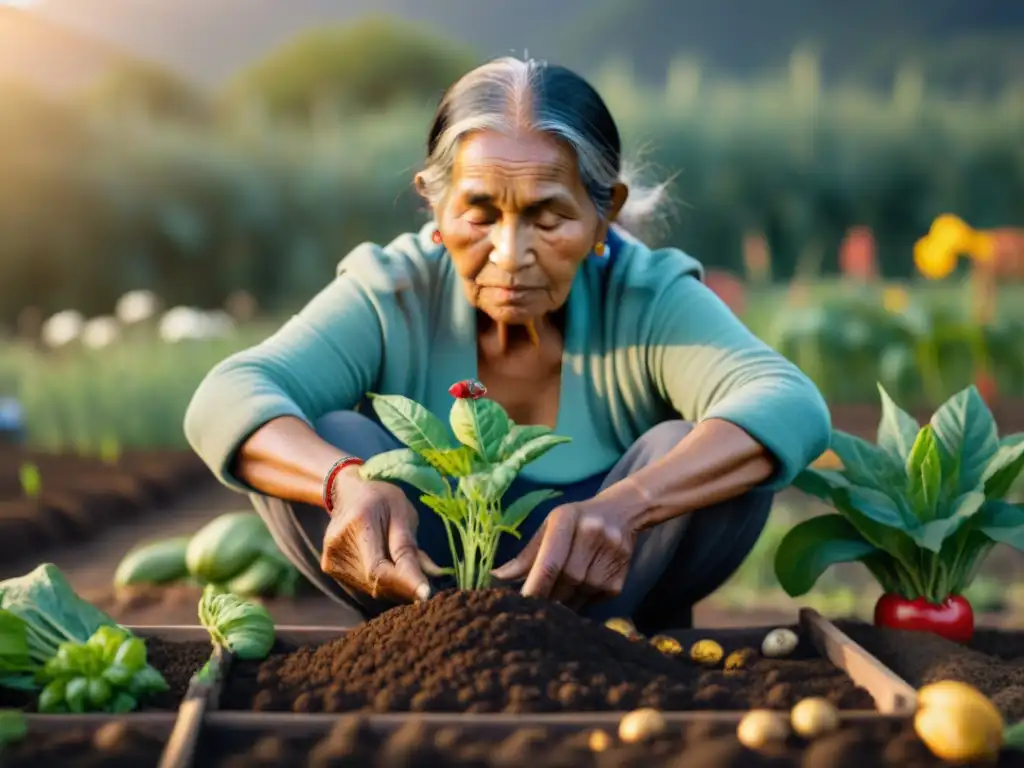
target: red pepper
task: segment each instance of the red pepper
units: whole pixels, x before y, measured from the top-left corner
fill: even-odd
[[[878,601],[875,608],[874,619],[875,625],[901,630],[920,631],[930,632],[955,642],[966,644],[972,639],[974,628],[974,614],[970,603],[961,595],[952,595],[940,604],[931,603],[924,598],[908,600],[896,594],[886,593]]]
[[[486,387],[480,382],[475,380],[464,380],[455,383],[449,389],[449,394],[458,399],[467,399],[476,400],[484,396],[487,391]]]

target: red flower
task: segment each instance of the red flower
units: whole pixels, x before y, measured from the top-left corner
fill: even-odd
[[[464,380],[455,383],[449,389],[449,394],[458,399],[467,399],[476,400],[484,396],[487,391],[486,387],[480,382],[475,380]]]
[[[878,275],[878,269],[875,238],[871,229],[863,226],[850,228],[840,247],[839,258],[839,265],[844,276],[867,282],[875,279]]]

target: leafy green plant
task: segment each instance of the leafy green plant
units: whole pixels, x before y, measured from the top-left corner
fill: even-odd
[[[502,498],[522,468],[571,438],[557,436],[547,426],[517,426],[498,403],[483,396],[487,390],[477,381],[461,381],[448,390],[456,398],[449,416],[450,432],[439,418],[412,399],[395,395],[369,395],[380,422],[408,448],[392,450],[369,459],[361,469],[363,479],[405,482],[421,492],[420,501],[439,515],[445,527],[454,563],[453,573],[460,589],[479,589],[488,587],[500,536],[504,533],[519,537],[518,527],[538,505],[559,495],[555,490],[531,491],[503,509]]]
[[[169,690],[169,686],[159,671],[147,663],[147,650],[144,641],[120,627],[102,626],[85,643],[65,642],[60,645],[56,655],[47,661],[36,678],[45,685],[39,697],[38,708],[41,713],[50,713],[98,711],[120,713],[134,711],[141,697]]]
[[[78,596],[55,565],[47,563],[22,576],[0,581],[0,629],[0,645],[6,654],[8,649],[21,649],[22,635],[27,649],[28,662],[24,671],[0,669],[0,686],[34,690],[37,686],[33,675],[22,673],[39,668],[56,655],[62,643],[85,643],[102,626],[118,626],[112,618]]]
[[[9,744],[19,742],[24,739],[28,732],[28,727],[24,712],[17,709],[0,709],[0,748]]]
[[[52,564],[43,564],[28,574],[0,582],[0,686],[29,691],[41,689],[38,707],[41,712],[78,712],[91,711],[126,712],[135,709],[139,696],[167,690],[167,685],[160,673],[147,663],[145,642],[82,599],[73,591],[61,572]]]
[[[27,462],[21,465],[19,471],[19,480],[23,493],[27,498],[34,499],[40,495],[42,488],[41,474],[36,464]]]
[[[790,596],[805,595],[828,567],[843,562],[862,562],[886,592],[876,606],[875,623],[932,630],[962,640],[973,632],[973,612],[960,594],[971,584],[988,552],[999,542],[1024,551],[1024,509],[1004,499],[1024,466],[1024,433],[1000,439],[994,418],[975,387],[967,387],[944,403],[924,427],[895,403],[879,385],[883,411],[875,444],[840,431],[833,431],[831,447],[842,463],[842,470],[806,469],[793,483],[798,489],[830,503],[836,512],[808,519],[791,529],[778,547],[775,564],[777,578]],[[949,613],[945,619],[935,614],[939,608]]]
[[[248,601],[232,593],[220,591],[215,585],[207,585],[199,602],[198,613],[200,622],[208,632],[214,644],[227,648],[240,658],[247,660],[260,660],[266,658],[273,646],[276,636],[274,622],[265,607]]]

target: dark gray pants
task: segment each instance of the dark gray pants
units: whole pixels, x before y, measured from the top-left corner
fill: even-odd
[[[670,520],[640,534],[624,589],[618,597],[588,605],[582,614],[601,621],[613,616],[631,617],[646,635],[666,628],[691,626],[693,605],[723,584],[746,558],[765,526],[772,502],[772,493],[760,489],[729,501]],[[284,554],[308,580],[330,597],[357,610],[363,617],[375,616],[391,605],[346,588],[320,570],[322,543],[328,519],[324,510],[255,494],[250,498]],[[692,423],[677,420],[661,423],[642,435],[607,473],[555,489],[563,495],[538,507],[521,526],[522,539],[503,535],[495,562],[500,565],[515,555],[535,533],[546,516],[556,505],[587,499],[644,466],[662,458],[692,430]],[[328,414],[315,425],[320,437],[347,453],[365,459],[402,446],[385,428],[369,417],[353,410]],[[441,567],[453,564],[444,528],[438,516],[419,502],[417,493],[406,489],[419,514],[418,542]],[[540,486],[518,477],[505,496],[505,504]]]

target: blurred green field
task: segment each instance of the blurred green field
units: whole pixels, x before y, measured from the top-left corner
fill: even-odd
[[[53,104],[0,90],[0,176],[6,180],[0,200],[0,324],[11,323],[29,302],[49,313],[71,307],[90,315],[102,312],[126,291],[142,287],[156,290],[170,302],[214,306],[236,287],[252,292],[267,309],[282,311],[320,287],[341,255],[363,240],[384,241],[422,221],[422,207],[409,183],[421,160],[432,109],[424,101],[391,107],[386,114],[318,114],[306,124],[283,124],[254,109],[195,123],[124,112],[82,114],[74,105]],[[671,178],[675,206],[651,241],[680,246],[712,266],[743,272],[743,236],[762,232],[771,244],[772,277],[781,281],[807,269],[835,275],[837,246],[851,226],[867,226],[874,232],[882,274],[892,279],[912,275],[912,247],[938,214],[953,211],[977,228],[1022,225],[1024,99],[1013,89],[995,99],[973,102],[928,92],[886,94],[854,88],[815,89],[799,73],[746,83],[717,81],[681,62],[663,89],[639,88],[624,71],[610,69],[595,81],[616,114],[629,154],[638,154],[653,179]]]

